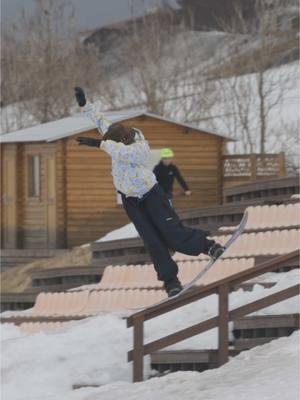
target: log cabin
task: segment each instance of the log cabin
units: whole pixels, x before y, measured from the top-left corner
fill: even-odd
[[[1,249],[55,249],[68,248],[93,241],[128,222],[112,181],[110,158],[103,151],[85,146],[79,146],[75,140],[78,136],[99,137],[99,133],[88,119],[81,114],[10,133],[1,136]],[[204,207],[222,203],[223,183],[223,155],[226,141],[230,139],[212,132],[208,132],[189,125],[148,113],[136,111],[106,113],[108,119],[141,129],[149,142],[151,148],[150,167],[154,166],[159,159],[160,148],[169,147],[174,151],[176,163],[188,183],[193,194],[189,197],[184,196],[175,198],[175,209]]]

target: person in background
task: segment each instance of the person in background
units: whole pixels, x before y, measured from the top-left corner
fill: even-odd
[[[161,150],[160,156],[161,158],[160,163],[155,166],[153,171],[159,184],[167,195],[170,200],[172,199],[173,195],[173,186],[175,178],[184,190],[184,194],[188,196],[192,194],[188,186],[177,167],[174,163],[174,153],[170,148],[165,148]]]

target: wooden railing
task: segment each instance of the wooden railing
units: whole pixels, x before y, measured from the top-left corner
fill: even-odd
[[[233,203],[237,204],[243,202],[256,201],[259,206],[259,201],[263,200],[267,203],[270,202],[279,203],[283,201],[288,201],[292,202],[291,196],[295,194],[299,194],[299,189],[300,183],[299,176],[287,176],[289,177],[277,178],[273,178],[265,180],[257,180],[259,181],[245,183],[237,186],[226,188],[223,193],[224,203]]]
[[[270,260],[262,264],[249,269],[203,287],[199,287],[184,294],[165,303],[147,308],[132,315],[127,318],[127,327],[133,327],[133,350],[128,353],[128,361],[133,361],[133,381],[135,382],[143,380],[143,357],[148,354],[186,339],[204,332],[213,328],[218,327],[218,365],[220,366],[228,361],[228,322],[234,320],[294,296],[298,295],[300,287],[299,283],[288,288],[264,297],[245,305],[229,311],[229,294],[232,289],[240,283],[277,269],[290,262],[299,262],[299,252],[295,251],[288,254]],[[218,294],[218,315],[214,317],[144,345],[144,322],[151,319],[213,294]]]
[[[230,183],[239,182],[255,181],[259,179],[264,179],[274,177],[281,177],[286,176],[285,159],[284,153],[277,154],[252,154],[230,155],[223,155],[223,174],[225,186]]]

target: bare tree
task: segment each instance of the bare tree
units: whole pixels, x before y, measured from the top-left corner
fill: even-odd
[[[223,73],[228,79],[224,79],[219,82],[220,92],[224,98],[224,107],[232,107],[231,127],[234,132],[234,137],[241,136],[244,141],[246,151],[258,151],[263,154],[266,150],[266,143],[270,130],[268,126],[268,121],[272,110],[280,105],[289,87],[289,84],[293,78],[287,72],[280,73],[272,68],[281,64],[286,53],[295,47],[295,33],[290,24],[286,30],[282,31],[276,25],[277,19],[273,17],[275,10],[268,7],[271,3],[264,0],[255,0],[255,14],[253,20],[246,19],[240,6],[236,5],[230,26],[223,20],[223,27],[229,32],[233,32],[239,35],[240,39],[230,36],[228,37],[231,42],[229,46],[229,57],[221,62]],[[286,0],[276,0],[276,9],[286,6]],[[255,132],[259,132],[259,144],[255,139]],[[228,97],[232,99],[228,104]]]
[[[169,117],[176,117],[186,121],[197,122],[209,115],[210,106],[213,100],[214,83],[208,79],[206,72],[201,67],[194,54],[194,50],[190,42],[190,33],[170,9],[163,12],[157,12],[146,16],[143,20],[139,19],[128,26],[128,30],[124,34],[124,43],[120,57],[119,62],[127,66],[127,72],[126,77],[122,77],[122,82],[120,86],[117,78],[110,84],[106,92],[107,103],[110,103],[112,108],[125,107],[142,107],[152,112]]]
[[[287,172],[291,175],[295,175],[300,173],[300,160],[299,156],[300,152],[299,129],[299,121],[291,120],[293,121],[281,121],[281,130],[275,130],[273,136],[273,141],[271,144],[272,148],[278,151],[282,151],[285,153]]]
[[[9,105],[4,120],[6,127],[5,131],[20,128],[29,124],[46,122],[67,116],[73,103],[72,88],[79,84],[96,91],[101,78],[101,64],[97,51],[93,48],[84,47],[80,42],[75,27],[75,18],[73,8],[68,6],[65,1],[53,0],[36,0],[36,14],[29,18],[23,12],[18,24],[10,29],[2,39],[4,43],[1,60],[2,64],[2,87],[5,82],[2,98],[3,105]],[[27,113],[27,122],[22,117],[12,123],[11,119],[12,109],[19,111],[24,117]]]

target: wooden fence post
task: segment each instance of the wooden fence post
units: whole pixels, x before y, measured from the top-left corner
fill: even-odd
[[[139,317],[134,319],[133,324],[133,382],[138,382],[143,380],[143,353],[144,331],[144,322],[143,317]]]
[[[279,171],[279,176],[282,177],[286,176],[285,158],[285,156],[284,152],[280,152],[278,155]]]
[[[219,318],[218,341],[218,365],[220,366],[224,364],[228,361],[228,330],[229,312],[228,308],[229,298],[229,288],[226,284],[222,285],[218,288],[219,312]]]
[[[257,177],[257,155],[255,154],[250,154],[250,175],[251,173],[250,180],[252,181],[256,181]]]

